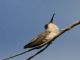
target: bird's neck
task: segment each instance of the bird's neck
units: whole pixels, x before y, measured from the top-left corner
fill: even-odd
[[[51,27],[47,29],[46,30],[46,31],[55,32],[59,32],[59,28],[57,26],[55,27]]]
[[[50,28],[46,29],[46,31],[54,31],[54,29],[48,29]]]

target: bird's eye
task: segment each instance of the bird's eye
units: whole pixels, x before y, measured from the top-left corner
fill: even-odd
[[[48,28],[48,24],[47,23],[44,27],[46,30]]]

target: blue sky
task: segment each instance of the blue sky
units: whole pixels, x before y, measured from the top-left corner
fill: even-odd
[[[0,59],[11,56],[15,54],[20,52],[25,51],[23,48],[24,45],[30,41],[31,41],[32,37],[41,32],[45,30],[44,29],[43,26],[51,19],[52,15],[54,12],[55,11],[56,13],[54,21],[60,28],[61,29],[69,25],[79,19],[80,19],[80,0],[0,0]],[[67,32],[55,40],[51,46],[42,53],[37,56],[32,60],[80,60],[80,26],[76,26],[75,28]],[[32,51],[34,52],[27,53],[21,56],[16,57],[16,58],[10,60],[24,60],[36,52],[37,51]]]

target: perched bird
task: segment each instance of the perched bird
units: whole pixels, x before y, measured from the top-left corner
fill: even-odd
[[[45,26],[44,25],[45,31],[41,33],[32,39],[30,43],[26,44],[24,47],[24,49],[28,48],[32,48],[40,45],[46,42],[51,41],[58,33],[59,35],[60,30],[57,25],[53,22],[53,20],[55,13],[54,13],[50,21],[51,22],[48,22]]]

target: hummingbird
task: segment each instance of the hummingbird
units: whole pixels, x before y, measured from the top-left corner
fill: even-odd
[[[39,46],[44,43],[47,42],[51,41],[54,37],[60,33],[60,29],[59,28],[53,21],[53,20],[55,13],[54,13],[50,21],[46,24],[45,23],[44,29],[45,27],[45,31],[39,34],[35,37],[32,38],[31,42],[25,45],[24,48],[24,49],[28,48],[32,48],[38,46]]]

